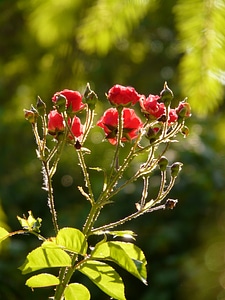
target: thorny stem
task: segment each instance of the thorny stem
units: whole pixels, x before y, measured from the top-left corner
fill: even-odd
[[[89,194],[88,196],[89,196],[88,200],[90,200],[90,201],[93,206],[94,202],[95,202],[93,193],[90,180],[86,165],[82,151],[83,150],[77,150],[78,158],[80,163],[81,169],[82,169],[85,181],[85,184],[88,190]]]
[[[87,137],[89,132],[92,127],[94,119],[94,110],[92,110],[88,108],[87,109],[86,120],[84,124],[84,131],[81,144],[83,144],[85,141]]]
[[[136,218],[146,213],[152,212],[155,211],[162,209],[165,209],[165,204],[151,208],[144,209],[144,208],[139,210],[132,214],[122,219],[100,227],[92,229],[91,232],[92,234],[96,232],[101,231],[107,230],[123,224],[126,222]]]
[[[41,140],[38,132],[37,123],[32,123],[32,127],[36,142],[36,143],[38,147],[38,158],[42,157],[42,149],[41,144],[42,146],[42,142]]]
[[[155,168],[157,166],[158,162],[163,155],[164,155],[167,150],[169,146],[169,144],[168,142],[165,148],[159,156],[151,165],[148,166],[147,167],[145,162],[145,166],[143,169],[141,168],[129,179],[120,186],[110,193],[110,196],[107,198],[109,199],[116,195],[119,192],[126,186],[131,183],[138,179],[138,178],[142,176],[146,176],[146,175],[151,173]],[[152,151],[149,155],[149,157],[153,158],[154,151]],[[151,148],[154,149],[154,147]]]
[[[144,184],[143,188],[142,195],[140,202],[140,208],[143,208],[145,204],[145,201],[148,195],[149,180],[149,176],[144,176],[143,178]]]
[[[49,206],[52,218],[52,221],[55,233],[57,234],[59,230],[59,228],[57,222],[57,214],[54,207],[53,186],[52,188],[52,179],[50,175],[48,164],[47,165],[46,161],[42,161],[44,177],[44,182],[46,189],[48,193],[48,206]]]
[[[117,140],[116,149],[114,155],[113,161],[112,163],[111,172],[109,177],[109,181],[110,181],[116,169],[117,171],[119,167],[118,156],[119,158],[119,151],[121,147],[121,141],[123,134],[123,109],[122,107],[118,107],[117,109],[118,113],[118,125]]]
[[[166,182],[166,169],[165,171],[161,171],[161,181],[159,190],[158,195],[155,201],[156,202],[160,199],[161,199],[164,192],[164,190]]]
[[[163,192],[161,198],[160,196],[160,201],[166,197],[169,193],[174,185],[176,178],[177,177],[171,177],[170,183],[169,184],[165,192]]]

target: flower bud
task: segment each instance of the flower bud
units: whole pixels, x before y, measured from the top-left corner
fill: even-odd
[[[58,94],[55,98],[56,98],[55,105],[56,103],[57,110],[58,112],[62,112],[65,111],[67,102],[67,98],[63,95],[62,94]]]
[[[168,159],[164,156],[162,156],[158,162],[158,165],[160,169],[160,171],[165,171],[167,167],[168,163]]]
[[[54,136],[58,136],[59,134],[64,132],[65,126],[64,127],[64,122],[63,118],[61,114],[56,111],[58,110],[52,110],[54,111],[50,111],[48,115],[48,133]]]
[[[171,169],[171,176],[173,177],[177,177],[182,168],[183,164],[179,162],[176,162],[172,164]]]
[[[187,126],[183,126],[181,130],[181,133],[185,136],[183,137],[187,137],[189,134],[189,128]]]
[[[86,102],[87,103],[90,110],[94,110],[95,108],[96,103],[98,98],[96,93],[90,89],[90,85],[88,82],[84,93],[84,98]]]
[[[149,138],[150,143],[152,143],[158,139],[162,133],[162,124],[160,123],[156,124],[155,126],[151,127],[148,128],[146,135],[145,135],[148,140]]]
[[[164,103],[167,108],[171,103],[172,100],[174,96],[173,97],[173,92],[168,88],[167,83],[167,82],[166,83],[165,81],[164,88],[160,93],[160,101]]]
[[[29,121],[31,124],[35,124],[37,122],[38,114],[37,110],[36,110],[32,105],[30,110],[28,110],[24,109],[24,113],[25,119]]]
[[[191,115],[191,108],[189,103],[185,102],[185,100],[181,102],[180,102],[177,108],[176,107],[176,112],[178,116],[179,117],[183,119],[189,118]]]
[[[46,112],[46,105],[38,95],[37,100],[36,107],[39,114],[39,115],[44,116]]]

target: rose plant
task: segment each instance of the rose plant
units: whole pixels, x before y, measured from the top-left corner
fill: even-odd
[[[51,299],[57,300],[90,299],[90,291],[81,283],[75,283],[71,282],[72,275],[76,272],[81,272],[91,280],[104,292],[112,298],[121,300],[125,299],[125,289],[122,278],[109,262],[113,262],[123,268],[146,284],[147,280],[146,261],[144,253],[134,242],[136,234],[130,230],[118,230],[117,227],[142,215],[161,209],[174,209],[178,199],[170,199],[168,196],[182,167],[182,163],[176,162],[169,164],[166,153],[171,143],[175,141],[176,135],[180,133],[186,138],[188,131],[184,121],[191,116],[191,109],[186,99],[180,102],[178,107],[172,108],[173,94],[166,82],[160,95],[153,95],[145,96],[140,94],[132,87],[116,85],[109,90],[107,97],[112,107],[107,109],[95,122],[95,108],[99,99],[88,83],[83,95],[76,91],[65,89],[54,94],[52,98],[53,106],[51,111],[47,113],[46,104],[38,97],[36,105],[24,110],[25,118],[31,123],[37,147],[36,152],[42,166],[44,187],[48,195],[48,204],[53,226],[53,232],[51,237],[45,237],[41,230],[42,218],[35,218],[32,212],[28,211],[28,216],[17,217],[23,229],[12,232],[8,232],[5,228],[0,228],[0,242],[16,234],[32,234],[40,240],[40,246],[29,253],[20,269],[23,275],[36,272],[25,283],[31,288],[53,287],[53,295]],[[55,206],[52,181],[66,143],[72,147],[77,155],[84,179],[84,187],[79,187],[80,193],[90,204],[90,209],[83,227],[78,229],[70,227],[59,228]],[[85,143],[95,124],[104,130],[105,140],[109,142],[114,149],[111,163],[104,172],[104,178],[99,196],[94,193],[88,167],[86,163],[85,154],[92,155],[91,149],[85,148]],[[129,184],[140,178],[143,182],[143,186],[139,201],[134,206],[134,212],[121,219],[96,227],[96,221],[99,217],[104,206],[116,201],[117,195]],[[149,197],[149,180],[155,169],[160,169],[161,179],[157,195],[153,198]],[[128,179],[124,176],[125,172],[134,162],[139,165]],[[89,238],[92,234],[101,237],[101,241],[90,245]],[[58,276],[42,270],[58,268]],[[130,237],[129,243],[125,238]],[[53,139],[55,144],[49,143]],[[110,236],[114,237],[113,241]]]

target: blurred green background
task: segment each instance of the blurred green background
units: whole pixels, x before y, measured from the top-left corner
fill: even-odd
[[[138,234],[136,243],[145,252],[148,262],[148,287],[121,270],[126,286],[127,299],[153,300],[200,300],[225,299],[225,127],[224,123],[225,113],[224,95],[225,73],[225,5],[223,0],[166,0],[86,0],[0,0],[0,198],[0,226],[4,226],[13,231],[19,229],[17,215],[21,216],[29,210],[43,219],[43,232],[47,237],[53,234],[45,191],[41,190],[42,182],[40,165],[35,153],[35,144],[30,125],[24,118],[22,109],[36,103],[37,94],[50,106],[52,94],[66,87],[83,92],[87,81],[99,96],[98,113],[109,107],[105,94],[115,83],[134,86],[140,94],[159,94],[166,80],[174,93],[177,101],[187,96],[192,106],[192,117],[188,122],[191,136],[172,147],[168,154],[170,159],[184,162],[184,168],[170,197],[180,199],[174,211],[163,211],[152,213],[123,226],[124,229],[131,229]],[[19,235],[3,245],[0,254],[0,300],[45,299],[52,294],[50,289],[32,291],[24,285],[26,279],[17,268],[22,264],[26,254],[40,243],[33,237]],[[77,165],[77,158],[68,147],[54,181],[55,196],[60,226],[76,226],[81,229],[90,205],[79,194],[77,186],[83,184],[81,171]],[[99,225],[124,216],[134,209],[134,203],[138,201],[141,188],[138,181],[136,186],[125,191],[119,196],[118,202],[107,207],[99,221]],[[109,162],[113,147],[105,143],[99,148],[99,130],[87,146],[92,147],[93,157],[88,159],[91,166]],[[73,279],[85,283],[90,287],[93,299],[110,299],[85,278],[76,275]],[[93,171],[91,175],[97,191],[101,179],[99,173]],[[155,174],[151,183],[153,194],[157,180]]]

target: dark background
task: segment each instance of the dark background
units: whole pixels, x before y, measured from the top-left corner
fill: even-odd
[[[208,1],[137,1],[100,1],[0,0],[0,35],[0,221],[0,225],[12,231],[19,229],[17,215],[21,216],[31,209],[35,217],[43,218],[42,234],[48,236],[53,234],[46,194],[41,188],[42,182],[40,163],[36,157],[35,144],[30,125],[24,118],[23,109],[35,103],[38,94],[50,108],[52,95],[65,87],[83,92],[88,81],[101,99],[96,107],[99,114],[109,107],[105,94],[115,83],[134,86],[140,94],[159,94],[166,80],[175,94],[176,102],[188,96],[192,107],[192,117],[188,122],[191,135],[173,146],[168,155],[171,160],[184,162],[183,171],[169,197],[179,199],[177,207],[171,211],[158,211],[126,224],[121,228],[134,230],[138,235],[135,243],[143,249],[148,261],[148,287],[120,269],[125,282],[127,299],[153,300],[198,300],[225,299],[225,181],[224,84],[225,10],[223,1],[212,2]],[[52,294],[50,289],[32,291],[24,285],[27,278],[17,268],[23,263],[25,255],[40,243],[33,236],[16,236],[2,246],[0,254],[0,299],[8,300],[25,299],[45,299]],[[67,147],[54,181],[55,196],[60,226],[73,226],[81,229],[89,208],[87,201],[78,193],[77,186],[83,185],[82,176],[76,157],[70,148]],[[107,207],[99,220],[99,225],[113,221],[126,215],[127,211],[133,209],[140,196],[141,182],[119,195],[115,203]],[[112,147],[106,143],[102,145],[95,142],[94,128],[92,139],[87,144],[92,150],[92,157],[88,158],[90,165],[95,166],[110,161]],[[89,286],[93,299],[110,299],[82,276],[75,275],[74,279]],[[92,180],[97,192],[102,179],[97,172],[91,171]],[[150,192],[156,192],[157,173],[153,178]],[[63,184],[65,178],[72,179],[72,185]]]

